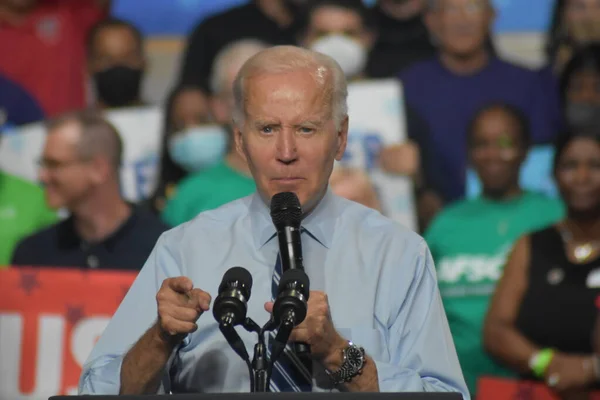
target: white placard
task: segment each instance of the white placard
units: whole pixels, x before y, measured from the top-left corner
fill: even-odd
[[[384,214],[410,229],[416,230],[417,225],[413,194],[413,185],[410,178],[385,173],[377,166],[377,158],[382,147],[403,142],[407,140],[406,125],[404,113],[404,101],[400,81],[393,79],[365,81],[350,84],[348,89],[349,123],[349,133],[348,146],[340,164],[362,169],[368,171],[380,198]]]

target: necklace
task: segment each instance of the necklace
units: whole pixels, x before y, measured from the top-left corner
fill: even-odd
[[[597,240],[591,241],[578,245],[574,243],[572,232],[562,223],[559,227],[559,231],[563,240],[567,244],[572,244],[574,247],[573,254],[578,263],[582,263],[588,260],[591,255],[599,248],[599,243]]]

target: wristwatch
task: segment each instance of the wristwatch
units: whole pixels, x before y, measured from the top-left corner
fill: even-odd
[[[333,385],[350,382],[353,378],[361,373],[366,361],[365,352],[363,348],[354,344],[350,340],[347,347],[342,350],[343,356],[343,362],[340,368],[334,372],[326,371]]]

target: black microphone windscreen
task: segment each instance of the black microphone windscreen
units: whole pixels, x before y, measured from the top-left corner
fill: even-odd
[[[219,287],[219,293],[226,289],[227,285],[231,282],[237,282],[239,283],[238,287],[247,289],[246,297],[249,297],[253,283],[252,277],[249,271],[242,267],[237,266],[229,269],[224,275],[220,286]]]
[[[272,220],[275,226],[278,226],[282,224],[288,224],[294,226],[299,226],[302,218],[302,210],[299,199],[295,193],[291,192],[283,192],[276,194],[272,197],[270,207],[270,212]]]
[[[289,269],[283,273],[280,279],[279,288],[279,292],[282,292],[289,284],[296,283],[301,286],[296,288],[298,289],[302,288],[301,292],[307,299],[310,292],[310,282],[309,278],[303,269]]]

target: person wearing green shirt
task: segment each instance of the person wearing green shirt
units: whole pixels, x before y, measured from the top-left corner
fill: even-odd
[[[14,248],[20,240],[29,235],[56,222],[58,218],[55,212],[48,208],[45,201],[43,189],[32,183],[0,171],[0,269],[9,265]]]
[[[203,211],[213,209],[229,202],[251,194],[255,191],[255,185],[246,163],[238,153],[233,143],[233,130],[231,126],[234,104],[233,82],[242,65],[250,58],[268,46],[262,42],[252,39],[244,39],[232,43],[219,52],[213,64],[211,81],[211,111],[215,121],[227,132],[228,142],[227,154],[220,161],[187,176],[179,182],[172,196],[167,203],[161,215],[162,219],[172,227],[190,220]],[[198,142],[173,147],[172,157],[175,162],[183,158],[174,153],[179,149],[182,153],[186,152],[188,161],[192,164],[203,165],[200,158],[209,158],[217,152],[210,150],[218,148],[207,142],[209,135],[198,135]],[[206,144],[200,145],[200,137]]]
[[[483,347],[483,323],[494,288],[502,273],[509,252],[513,244],[521,235],[541,228],[561,219],[564,214],[564,208],[560,200],[550,199],[541,194],[522,190],[519,184],[520,167],[525,159],[530,142],[530,133],[527,119],[520,110],[505,104],[493,104],[485,107],[476,114],[469,128],[468,143],[470,161],[482,184],[482,194],[477,198],[460,201],[449,206],[438,215],[424,235],[435,261],[442,298],[465,379],[471,393],[475,395],[478,378],[485,375],[498,376],[512,376],[511,372],[487,355]]]

